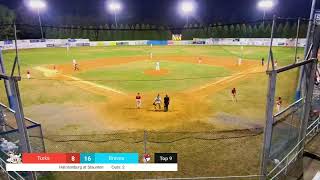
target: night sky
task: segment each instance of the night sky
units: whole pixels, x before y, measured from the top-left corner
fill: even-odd
[[[226,23],[233,22],[252,21],[262,19],[263,12],[257,8],[257,0],[193,0],[198,6],[195,13],[192,18],[190,18],[191,23],[200,23],[207,24],[219,22]],[[129,24],[138,23],[163,24],[178,26],[183,24],[186,22],[186,18],[181,16],[177,10],[178,4],[183,0],[119,0],[123,5],[123,9],[119,16],[119,23]],[[113,16],[106,9],[106,0],[46,0],[48,7],[42,14],[45,23],[48,24],[57,23],[55,17],[68,16],[95,17],[99,23],[113,23]],[[273,10],[267,12],[267,18],[271,18],[273,14],[283,17],[309,17],[310,9],[312,0],[275,0],[277,5],[276,5]],[[26,0],[0,0],[0,4],[7,6],[12,9],[25,10],[26,16],[35,16],[36,14],[30,10],[24,5]],[[319,3],[318,3],[316,8],[320,8]]]

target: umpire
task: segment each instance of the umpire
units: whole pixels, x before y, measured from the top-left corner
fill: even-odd
[[[170,99],[168,95],[167,94],[164,98],[164,112],[168,112],[168,108],[170,103]]]

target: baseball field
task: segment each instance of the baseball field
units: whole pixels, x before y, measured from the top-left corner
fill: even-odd
[[[19,54],[23,80],[19,83],[25,115],[41,123],[45,138],[47,152],[139,152],[139,154],[161,152],[178,152],[179,171],[172,173],[61,173],[50,174],[46,179],[121,179],[144,178],[178,177],[215,176],[259,174],[259,164],[266,99],[267,85],[266,65],[261,65],[261,58],[268,59],[268,47],[246,46],[242,49],[238,46],[116,46],[112,47],[79,47],[70,49],[58,48],[20,50]],[[293,101],[298,75],[297,71],[289,71],[278,76],[276,96],[282,97],[284,106]],[[280,67],[293,62],[295,49],[287,47],[273,47],[274,55]],[[170,98],[169,112],[154,111],[153,102],[158,93],[162,98],[167,94]],[[4,57],[7,70],[11,69],[15,51],[4,51]],[[137,110],[135,99],[137,92],[142,95],[142,108]],[[231,88],[237,89],[237,102],[232,101]],[[72,62],[74,58],[78,63],[80,71],[74,71]],[[160,63],[160,71],[155,70],[156,61]],[[6,97],[2,94],[0,102],[7,102]],[[29,70],[32,78],[27,80],[26,74]],[[298,49],[299,56],[303,53],[303,49]],[[237,60],[242,57],[241,65]]]

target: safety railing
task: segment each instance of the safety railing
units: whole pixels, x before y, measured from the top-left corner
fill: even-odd
[[[14,171],[9,171],[11,172],[6,171],[6,163],[1,157],[0,159],[0,168],[3,174],[4,175],[0,175],[0,179],[1,177],[1,176],[8,179],[9,180],[24,180],[26,179],[21,176],[21,175]]]
[[[317,119],[308,126],[307,131],[306,137],[298,142],[294,148],[280,161],[279,162],[275,162],[276,164],[276,165],[268,174],[268,179],[272,180],[276,178],[282,173],[287,171],[292,162],[294,162],[297,158],[297,157],[304,149],[303,144],[305,139],[312,139],[309,137],[314,136],[315,136],[315,134],[319,133],[320,127],[320,117],[317,118]]]

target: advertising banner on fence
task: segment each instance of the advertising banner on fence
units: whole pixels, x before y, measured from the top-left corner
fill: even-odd
[[[230,45],[253,46],[270,46],[270,38],[206,38],[194,38],[193,40],[189,41],[157,40],[148,40],[126,41],[91,41],[88,39],[49,39],[41,40],[37,39],[25,40],[18,40],[18,48],[22,49],[37,48],[65,47],[69,46],[70,47],[96,46],[125,46],[130,45],[130,46],[153,45],[157,46],[170,45],[223,45]],[[296,39],[275,38],[272,45],[277,46],[294,47],[296,43]],[[13,40],[7,40],[5,41],[0,41],[0,47],[5,50],[8,49],[15,49],[15,44]],[[304,47],[306,43],[306,39],[298,39],[298,47]]]

